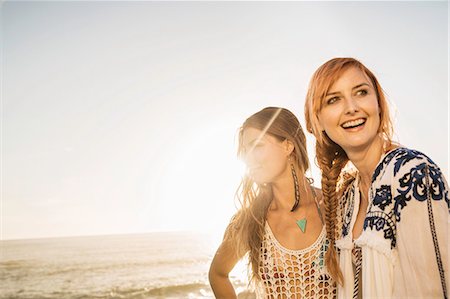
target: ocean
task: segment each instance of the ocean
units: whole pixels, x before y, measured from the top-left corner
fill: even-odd
[[[104,298],[214,298],[213,294],[208,282],[208,269],[218,244],[214,238],[206,234],[179,232],[96,236],[0,241],[0,298],[20,299]],[[248,298],[247,283],[244,264],[240,263],[231,273],[230,278],[240,296]]]

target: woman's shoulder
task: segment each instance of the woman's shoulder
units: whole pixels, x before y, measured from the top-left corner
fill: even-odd
[[[431,163],[433,163],[433,161],[424,153],[418,150],[409,148],[402,146],[400,146],[393,149],[386,154],[386,156],[391,156],[396,159],[402,159],[410,161],[415,160],[427,160]]]
[[[426,165],[433,168],[440,169],[427,155],[422,152],[417,150],[400,146],[390,151],[382,158],[380,162],[375,169],[373,179],[374,181],[381,176],[385,174],[392,175],[395,177],[399,175],[404,175],[405,173],[409,173],[413,170],[418,168],[422,168]]]
[[[426,210],[428,206],[423,203],[429,199],[437,203],[442,211],[447,211],[449,206],[448,189],[447,184],[443,175],[439,168],[428,156],[421,152],[416,150],[403,147],[399,147],[387,153],[380,163],[374,176],[372,186],[372,202],[365,221],[365,231],[370,230],[374,232],[379,232],[384,239],[389,240],[392,248],[396,247],[397,241],[397,229],[401,224],[403,232],[408,231],[403,228],[411,226],[411,220],[415,223],[420,223],[423,219],[427,220],[428,215]]]

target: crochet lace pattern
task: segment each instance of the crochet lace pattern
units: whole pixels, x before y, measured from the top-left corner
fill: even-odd
[[[296,298],[336,298],[336,285],[328,273],[325,266],[325,254],[328,244],[326,240],[326,231],[324,226],[316,241],[307,248],[299,250],[291,250],[284,247],[276,240],[267,222],[265,223],[265,234],[261,248],[260,257],[259,275],[261,279],[262,287],[257,289],[257,298]]]

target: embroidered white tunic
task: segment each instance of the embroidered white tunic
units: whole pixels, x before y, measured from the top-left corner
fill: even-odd
[[[430,225],[427,204],[427,196],[431,200],[436,232],[447,285],[449,287],[448,258],[449,249],[448,245],[449,209],[448,185],[438,166],[425,155],[417,151],[404,148],[396,148],[382,157],[374,172],[369,192],[369,205],[362,234],[354,243],[362,248],[362,298],[444,298]],[[360,202],[359,179],[358,175],[343,195],[343,215],[342,238],[335,242],[340,251],[340,266],[344,276],[344,286],[338,286],[338,298],[353,298],[354,277],[351,252],[354,246],[352,232]]]
[[[324,256],[328,245],[326,238],[326,231],[324,226],[319,236],[315,242],[307,248],[299,250],[293,250],[283,247],[277,240],[273,234],[267,221],[265,227],[265,234],[260,253],[260,262],[259,273],[261,280],[262,287],[257,288],[257,298],[264,298],[336,298],[336,285],[328,273],[326,269]]]

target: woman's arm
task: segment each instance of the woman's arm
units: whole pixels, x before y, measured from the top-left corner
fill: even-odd
[[[219,299],[237,298],[235,291],[228,276],[229,274],[241,257],[237,256],[236,252],[231,245],[229,241],[224,240],[218,249],[214,257],[209,270],[209,281],[215,296]]]
[[[400,284],[394,285],[394,295],[401,297],[417,296],[423,298],[442,298],[442,291],[440,273],[438,268],[436,248],[434,247],[433,234],[438,242],[442,265],[445,270],[445,274],[448,286],[449,281],[448,264],[448,228],[449,210],[448,185],[438,166],[425,156],[419,155],[417,159],[413,159],[403,167],[399,168],[396,178],[398,182],[394,191],[395,212],[397,223],[397,245],[399,261],[399,266],[402,270],[404,285]],[[434,223],[435,228],[431,229],[430,221]],[[432,204],[428,211],[428,203]]]

